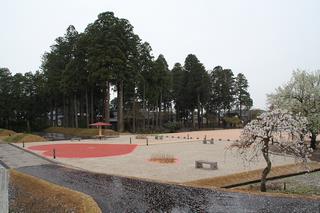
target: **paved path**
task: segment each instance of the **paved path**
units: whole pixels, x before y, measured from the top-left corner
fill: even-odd
[[[12,168],[16,168],[28,166],[41,165],[46,164],[50,164],[50,162],[44,159],[34,155],[28,152],[24,151],[9,144],[0,144],[0,164],[7,167]]]

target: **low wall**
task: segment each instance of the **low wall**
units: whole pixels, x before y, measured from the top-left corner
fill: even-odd
[[[9,175],[7,169],[3,168],[0,164],[0,212],[3,213],[7,213],[8,211],[8,189]]]

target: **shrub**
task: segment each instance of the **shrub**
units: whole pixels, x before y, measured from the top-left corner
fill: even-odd
[[[136,136],[136,139],[147,139],[147,136],[142,134],[140,134]]]
[[[13,135],[16,133],[14,131],[5,129],[0,129],[0,136],[8,136]]]
[[[226,124],[232,127],[237,127],[237,126],[241,125],[241,119],[240,121],[239,117],[234,116],[232,117],[224,117],[223,119]]]
[[[40,136],[36,135],[20,133],[18,133],[4,138],[3,140],[6,142],[11,143],[28,142],[41,142],[46,141],[46,139]]]
[[[179,123],[175,122],[167,122],[169,123],[165,123],[163,126],[168,129],[169,129],[170,132],[175,132],[180,129],[180,127]]]
[[[159,153],[161,154],[153,154],[149,160],[153,162],[164,163],[175,163],[177,159],[173,156],[174,155],[163,153]]]

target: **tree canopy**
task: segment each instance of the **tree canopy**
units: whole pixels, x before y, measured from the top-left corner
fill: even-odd
[[[88,127],[90,123],[100,120],[108,122],[113,122],[119,131],[158,131],[168,127],[181,128],[190,128],[213,127],[221,124],[210,118],[227,116],[232,111],[247,110],[253,105],[247,90],[248,84],[243,73],[239,78],[235,78],[232,70],[218,66],[211,71],[206,69],[196,55],[188,54],[183,64],[177,62],[171,70],[163,54],[153,57],[151,45],[143,40],[134,32],[134,28],[128,20],[116,17],[113,12],[100,13],[94,22],[89,24],[83,32],[78,32],[73,25],[69,26],[64,34],[56,39],[48,52],[44,53],[40,70],[33,73],[18,74],[12,75],[7,68],[0,68],[0,127],[16,129],[31,130],[52,126],[77,127]]]

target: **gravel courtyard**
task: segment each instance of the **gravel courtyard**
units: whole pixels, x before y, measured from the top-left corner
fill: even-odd
[[[136,140],[134,135],[122,135],[118,138],[111,138],[104,140],[93,140],[69,141],[30,143],[26,144],[26,148],[30,146],[45,144],[78,143],[96,143],[119,144],[128,144],[130,141],[130,136],[133,144],[138,144],[137,148],[130,154],[120,156],[93,158],[60,158],[54,159],[58,162],[91,171],[108,174],[149,179],[167,182],[176,182],[178,183],[206,178],[221,176],[246,171],[262,168],[266,165],[262,158],[255,164],[245,165],[240,157],[236,154],[225,149],[235,140],[238,139],[240,134],[240,130],[215,130],[213,131],[202,131],[183,133],[165,134],[162,140],[156,140],[154,136],[148,136],[148,147],[145,139]],[[176,157],[178,162],[171,164],[162,164],[149,161],[150,157],[161,154],[167,154]],[[202,160],[218,162],[218,170],[210,170],[209,168],[195,169],[195,160]],[[279,156],[272,156],[272,160],[274,166],[294,163],[294,159],[289,157]],[[215,144],[203,144],[202,141],[205,135],[208,139],[215,138]],[[188,140],[183,138],[188,136],[193,138]],[[36,153],[41,154],[41,152],[35,151]]]

